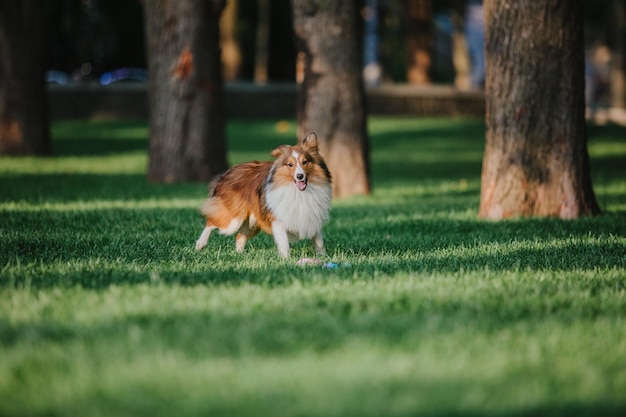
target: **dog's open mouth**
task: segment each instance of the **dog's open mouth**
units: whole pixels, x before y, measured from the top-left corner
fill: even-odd
[[[300,191],[304,191],[306,189],[307,185],[307,181],[305,180],[295,180],[295,182],[297,187]]]

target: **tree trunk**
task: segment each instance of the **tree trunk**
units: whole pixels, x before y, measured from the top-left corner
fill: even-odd
[[[268,82],[269,42],[270,10],[269,0],[257,0],[258,6],[258,13],[256,33],[255,59],[254,80],[258,84],[264,84]]]
[[[407,81],[411,84],[426,84],[430,83],[430,78],[429,73],[431,65],[432,47],[433,40],[432,31],[432,9],[431,0],[405,0],[404,7],[406,14],[405,46],[406,50],[407,70]]]
[[[227,168],[223,108],[223,98],[219,43],[219,18],[224,5],[224,0],[145,0],[146,40],[148,53],[150,126],[148,179],[156,182],[205,181]]]
[[[223,76],[225,81],[231,81],[235,80],[239,77],[242,59],[241,54],[241,50],[237,34],[238,4],[238,0],[229,0],[220,18],[220,41],[222,54]]]
[[[362,46],[360,8],[359,2],[351,0],[329,2],[318,0],[292,0],[294,17],[294,30],[297,42],[298,55],[303,63],[303,79],[299,86],[298,110],[299,136],[303,137],[310,131],[316,132],[320,142],[320,151],[324,157],[333,176],[333,194],[339,198],[355,194],[370,194],[369,163],[369,141],[366,124],[365,98],[361,67],[362,59]]]
[[[567,218],[598,214],[599,210],[591,183],[585,119],[584,82],[583,6],[582,0],[520,0],[508,2],[487,0],[485,9],[487,77],[486,84],[486,118],[487,128],[479,216],[494,219],[522,216],[552,216]]]
[[[5,0],[0,3],[0,154],[21,154],[44,155],[50,153],[50,138],[47,93],[45,83],[45,55],[46,42],[44,22],[46,6],[35,0]]]

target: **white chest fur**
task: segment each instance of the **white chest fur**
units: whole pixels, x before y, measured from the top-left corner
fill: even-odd
[[[271,184],[266,185],[266,201],[267,207],[292,237],[302,239],[313,238],[321,229],[328,218],[332,199],[332,190],[330,185],[317,185],[309,183],[305,190],[300,192],[294,184],[281,185]]]

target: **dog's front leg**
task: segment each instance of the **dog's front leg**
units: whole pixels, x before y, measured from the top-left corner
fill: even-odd
[[[325,255],[325,250],[322,231],[321,230],[313,237],[312,242],[312,244],[316,254],[321,255]]]
[[[275,243],[280,256],[284,258],[290,257],[290,251],[288,234],[286,230],[282,224],[278,221],[274,221],[272,224],[272,234],[274,238]]]

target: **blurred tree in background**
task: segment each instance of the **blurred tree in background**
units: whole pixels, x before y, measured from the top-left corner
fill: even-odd
[[[46,37],[45,18],[49,4],[33,0],[2,0],[0,6],[0,154],[29,154],[44,155],[50,153],[50,140],[47,93],[45,88],[44,77],[46,68],[45,55]]]
[[[615,12],[614,19],[616,23],[616,32],[614,37],[616,40],[615,49],[617,56],[614,72],[614,106],[622,109],[626,108],[626,3],[622,0],[614,0],[614,10]]]
[[[469,55],[465,33],[467,5],[471,0],[371,0],[368,4],[368,13],[374,11],[377,15],[378,49],[383,82],[406,82],[414,79],[427,82],[453,84],[464,87],[468,81],[455,80],[469,70]],[[46,63],[47,68],[73,74],[76,79],[97,79],[102,72],[121,67],[146,67],[141,0],[47,0],[49,25],[48,34],[49,51]],[[232,60],[230,51],[236,50],[237,59],[236,70],[225,74],[227,80],[253,80],[258,58],[263,59],[268,81],[294,81],[296,60],[290,0],[228,0],[228,6],[222,20],[222,43],[224,61]],[[595,45],[605,45],[610,51],[610,62],[613,73],[611,80],[615,82],[615,70],[623,75],[624,35],[623,0],[585,0],[586,49],[590,50]],[[258,33],[267,33],[265,42],[257,42]],[[258,45],[265,45],[263,55],[257,51]],[[225,63],[226,67],[232,68],[231,64]],[[419,74],[416,78],[408,74]]]
[[[51,5],[48,17],[49,24],[47,64],[48,69],[61,71],[69,74],[71,80],[78,81],[98,79],[101,73],[122,67],[146,68],[146,57],[142,8],[140,1],[116,0],[49,0],[45,2]]]
[[[298,57],[302,72],[298,101],[298,133],[301,138],[313,130],[320,139],[320,151],[324,156],[333,177],[333,194],[340,197],[356,194],[370,194],[369,163],[369,141],[366,124],[365,97],[362,73],[362,23],[360,17],[360,1],[348,0],[338,2],[330,2],[319,0],[293,0],[293,23],[297,41]]]
[[[369,154],[363,98],[363,33],[360,28],[367,15],[377,24],[368,33],[368,45],[374,48],[381,72],[375,83],[409,82],[454,84],[459,88],[469,88],[473,64],[466,32],[468,6],[480,0],[368,0],[366,9],[363,2],[326,2],[311,0],[229,0],[229,8],[221,22],[222,62],[218,45],[220,35],[213,0],[197,4],[186,0],[171,4],[163,0],[50,0],[43,2],[5,0],[0,5],[0,153],[47,153],[50,149],[45,89],[39,81],[46,68],[49,80],[57,82],[97,82],[103,73],[121,67],[148,68],[151,117],[150,178],[157,181],[203,180],[225,166],[221,64],[228,80],[267,82],[294,82],[300,73],[299,130],[301,135],[307,130],[316,130],[328,154],[344,162],[348,147],[356,159],[347,164],[329,161],[336,176],[336,194],[369,193]],[[568,46],[585,54],[587,109],[593,116],[603,110],[625,107],[625,59],[626,7],[623,0],[580,0],[584,10],[575,23],[580,30],[585,25],[585,40]],[[542,82],[550,67],[527,76]],[[174,11],[165,21],[156,4]],[[145,32],[142,17],[144,2],[147,10]],[[296,43],[299,51],[301,71],[297,71]],[[191,17],[184,14],[182,10],[193,10]],[[340,26],[340,36],[331,34]]]
[[[406,27],[404,32],[407,72],[407,81],[412,84],[426,84],[430,82],[429,70],[430,72],[433,43],[433,14],[431,0],[405,0],[404,6],[406,19]]]
[[[148,68],[150,74],[148,90],[150,115],[149,152],[148,178],[152,181],[163,182],[192,181],[206,181],[226,169],[225,127],[219,42],[219,18],[224,6],[224,0],[145,0],[146,37],[149,61]]]

